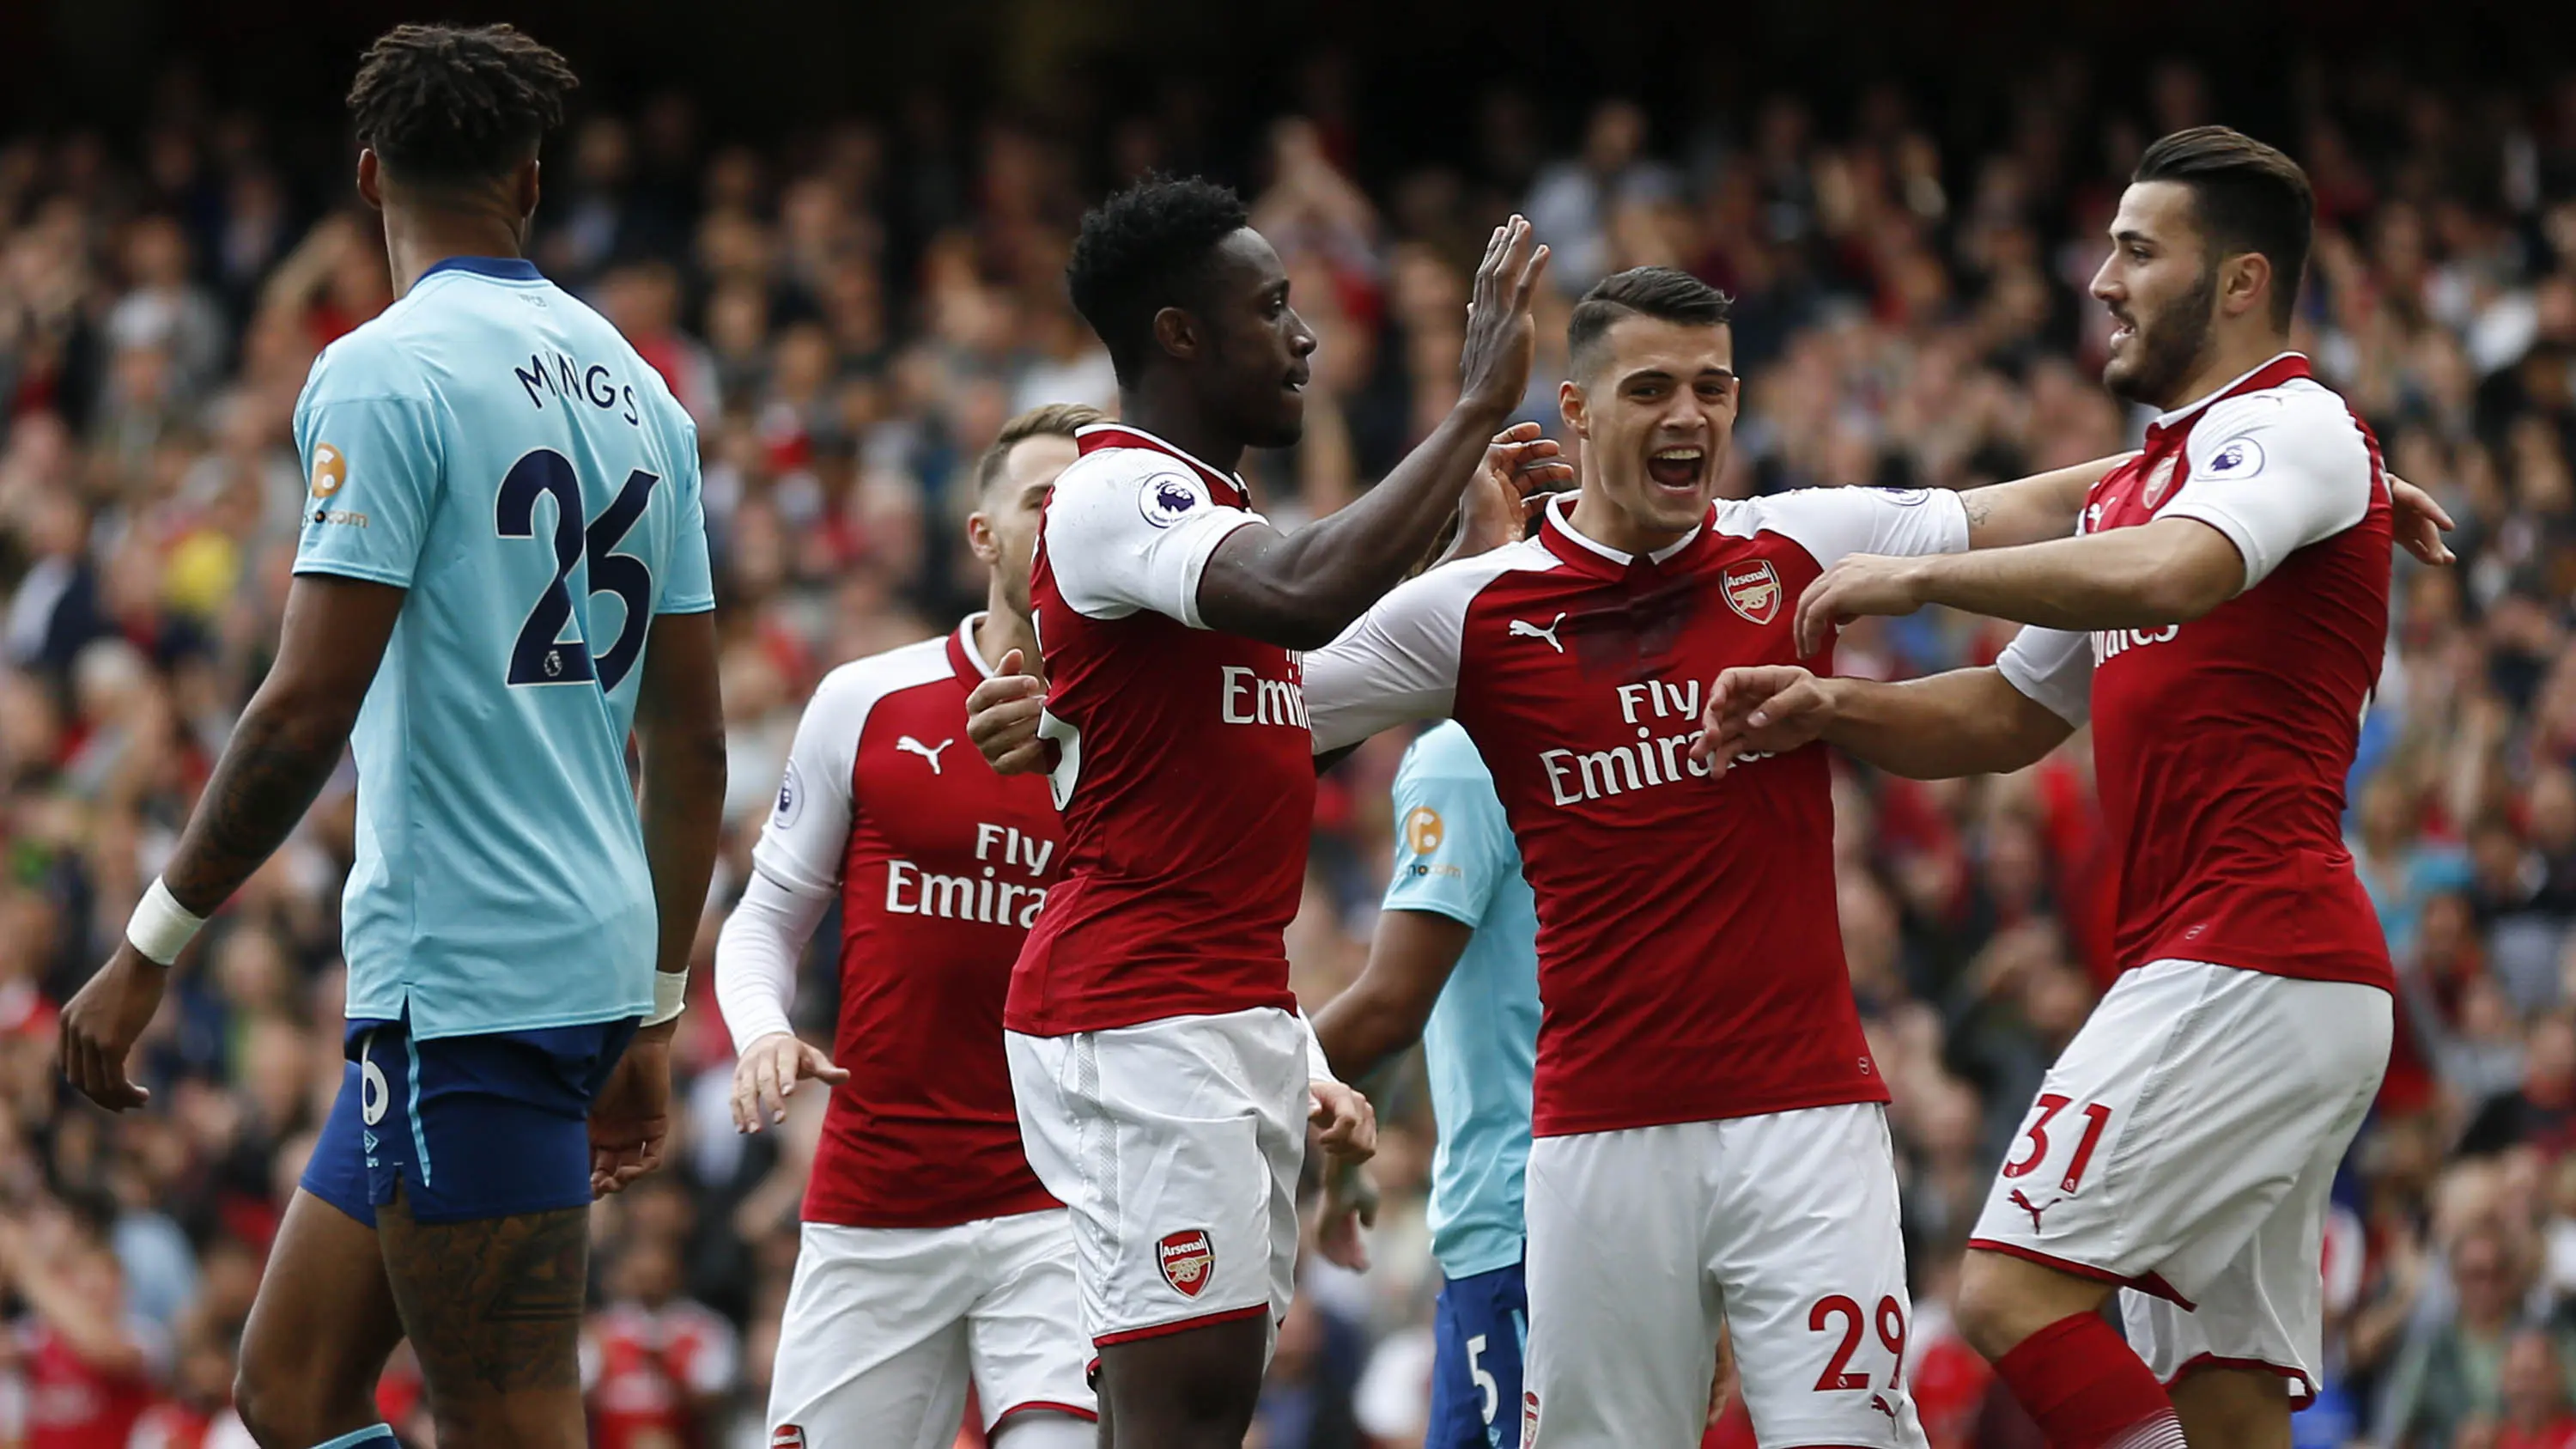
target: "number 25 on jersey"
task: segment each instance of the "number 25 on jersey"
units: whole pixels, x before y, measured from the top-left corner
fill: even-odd
[[[518,631],[506,679],[511,686],[596,682],[603,692],[615,690],[640,655],[652,604],[652,575],[644,560],[616,551],[645,510],[659,477],[643,470],[631,471],[614,501],[586,529],[581,483],[569,459],[552,450],[539,449],[522,456],[502,479],[496,501],[496,532],[503,538],[535,538],[535,507],[539,496],[552,495],[556,504],[554,576]],[[587,558],[590,594],[613,593],[623,601],[624,614],[617,637],[595,662],[586,637],[562,638],[573,609],[566,578]]]

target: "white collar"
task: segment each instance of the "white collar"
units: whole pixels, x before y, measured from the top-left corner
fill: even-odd
[[[1551,496],[1546,503],[1552,523],[1570,540],[1601,557],[1623,566],[1633,562],[1633,555],[1613,548],[1589,537],[1571,523],[1572,504],[1578,495],[1578,490],[1567,490]],[[1649,560],[1660,564],[1689,546],[1706,525],[1697,525],[1675,542],[1648,554]]]
[[[994,674],[993,666],[981,656],[977,640],[978,627],[989,615],[989,611],[978,611],[966,617],[959,627],[957,635],[962,651],[981,678],[991,679]]]
[[[2153,421],[2153,426],[2162,429],[2169,429],[2224,396],[2250,378],[2286,358],[2305,356],[2293,350],[2284,350],[2195,401],[2170,411],[2159,414]]]
[[[1140,427],[1117,421],[1105,421],[1076,428],[1076,440],[1091,433],[1103,431],[1125,432],[1150,442],[1153,446],[1185,461],[1213,477],[1228,480],[1248,495],[1248,488],[1239,474],[1219,469],[1167,440]]]

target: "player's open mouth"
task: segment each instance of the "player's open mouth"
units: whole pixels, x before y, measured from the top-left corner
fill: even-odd
[[[1293,394],[1300,394],[1311,379],[1311,369],[1304,365],[1291,370],[1285,377],[1283,383],[1284,389]]]
[[[1681,445],[1662,448],[1650,453],[1647,460],[1647,471],[1651,480],[1659,487],[1678,492],[1694,491],[1700,484],[1706,459],[1706,449],[1697,445]]]
[[[2134,323],[2115,311],[2111,314],[2115,325],[2114,329],[2108,337],[2106,345],[2110,348],[2116,349],[2134,337],[2136,330]]]

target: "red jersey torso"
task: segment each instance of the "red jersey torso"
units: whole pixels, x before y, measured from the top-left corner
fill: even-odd
[[[2384,936],[2344,842],[2341,818],[2362,715],[2381,668],[2387,624],[2393,522],[2376,441],[2337,397],[2309,380],[2305,359],[2285,356],[2169,425],[2150,428],[2144,451],[2096,484],[2086,511],[2087,532],[2142,525],[2166,514],[2191,480],[2275,472],[2287,488],[2293,469],[2369,468],[2368,501],[2355,524],[2287,553],[2255,586],[2191,623],[2092,634],[2091,707],[2099,798],[2119,856],[2116,955],[2124,970],[2175,957],[2294,977],[2395,987]],[[2356,451],[2336,427],[2357,431],[2364,446]]]
[[[1024,1157],[1003,1047],[1002,1010],[1013,961],[1062,868],[1061,826],[1042,779],[997,776],[966,737],[966,696],[986,673],[971,644],[974,618],[949,635],[844,665],[827,678],[809,709],[780,807],[760,845],[760,866],[779,879],[838,877],[841,908],[840,995],[832,1058],[853,1076],[831,1092],[802,1213],[806,1221],[863,1227],[934,1227],[1054,1207]]]
[[[1293,1008],[1282,936],[1302,892],[1315,789],[1301,671],[1294,651],[1196,626],[1198,579],[1217,543],[1234,528],[1256,522],[1241,482],[1133,429],[1103,426],[1083,430],[1080,457],[1055,483],[1030,588],[1050,688],[1041,732],[1058,751],[1049,782],[1064,818],[1065,871],[1023,948],[1012,983],[1005,1024],[1013,1031],[1045,1036],[1262,1007]]]
[[[1575,534],[1556,510],[1538,539],[1429,574],[1393,594],[1355,633],[1307,660],[1320,743],[1331,747],[1380,725],[1371,710],[1453,714],[1488,764],[1536,898],[1542,1024],[1534,1087],[1534,1129],[1540,1136],[1599,1131],[1887,1100],[1853,1001],[1839,933],[1829,763],[1823,746],[1739,760],[1718,779],[1688,759],[1710,680],[1728,666],[1797,663],[1791,628],[1796,597],[1825,566],[1849,551],[1926,552],[1965,546],[1965,519],[1955,496],[1850,488],[1724,505],[1708,525],[1660,558],[1615,555]]]

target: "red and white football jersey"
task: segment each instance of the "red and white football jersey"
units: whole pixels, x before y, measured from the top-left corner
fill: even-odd
[[[2245,560],[2245,590],[2198,621],[2100,633],[2025,628],[1998,662],[2007,680],[2072,723],[2092,719],[2098,792],[2119,857],[2116,958],[2123,970],[2177,958],[2299,978],[2395,987],[2384,935],[2344,844],[2341,820],[2363,712],[2380,672],[2387,629],[2392,537],[2391,504],[2376,440],[2340,396],[2311,379],[2306,358],[2286,353],[2199,403],[2161,416],[2148,430],[2144,451],[2095,485],[2084,516],[2085,531],[2137,526],[2161,518],[2194,518],[2227,536]]]
[[[93,1366],[51,1328],[39,1322],[19,1329],[19,1369],[24,1381],[25,1402],[24,1443],[27,1449],[126,1449],[134,1425],[155,1400],[151,1378],[107,1373]]]
[[[632,1302],[613,1304],[593,1317],[581,1344],[581,1368],[591,1424],[591,1442],[600,1449],[701,1449],[696,1401],[724,1393],[734,1386],[741,1361],[735,1330],[719,1313],[685,1298],[654,1309]]]
[[[1489,765],[1536,897],[1542,1020],[1534,1088],[1534,1131],[1544,1136],[1727,1118],[1886,1098],[1852,998],[1839,932],[1827,753],[1822,745],[1741,760],[1716,780],[1688,758],[1710,681],[1727,666],[1799,663],[1791,633],[1795,599],[1827,567],[1848,553],[1917,554],[1965,549],[1967,518],[1956,493],[1829,487],[1715,506],[1708,524],[1656,555],[1631,558],[1577,534],[1559,497],[1537,538],[1441,568],[1400,586],[1331,647],[1306,657],[1306,681],[1318,750],[1334,749],[1406,719],[1455,717]]]
[[[1062,827],[1040,779],[997,776],[966,736],[966,696],[990,671],[976,653],[974,616],[949,635],[842,665],[826,676],[800,723],[777,803],[753,853],[757,870],[809,900],[841,892],[840,1001],[833,1056],[853,1077],[831,1092],[802,1213],[806,1221],[861,1227],[933,1227],[1054,1207],[1024,1157],[1003,1047],[1002,1011],[1013,962],[1063,866]]]
[[[1102,424],[1080,431],[1081,456],[1054,483],[1036,552],[1031,591],[1049,686],[1040,732],[1059,752],[1049,781],[1065,822],[1065,872],[1020,956],[1005,1018],[1009,1030],[1045,1037],[1270,1006],[1294,1011],[1282,935],[1302,892],[1315,790],[1307,717],[1295,652],[1206,627],[1197,589],[1210,555],[1233,530],[1259,521],[1242,482],[1134,428]]]

